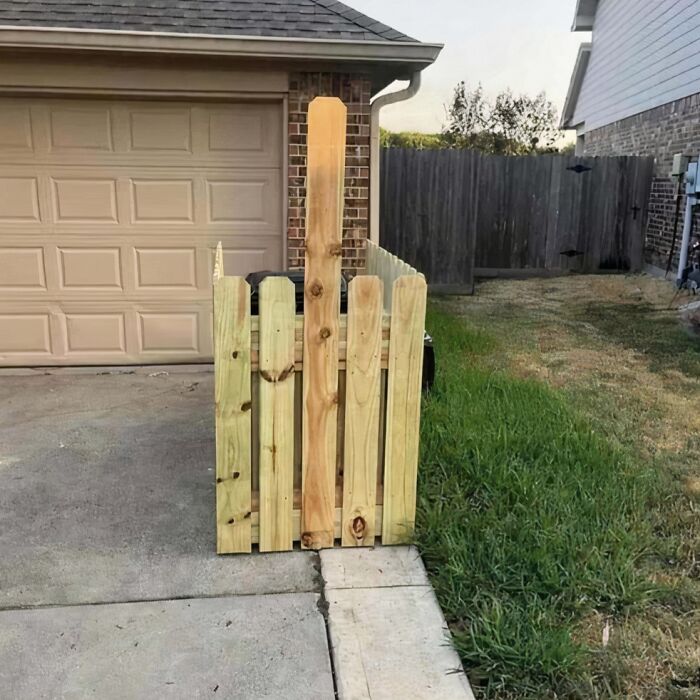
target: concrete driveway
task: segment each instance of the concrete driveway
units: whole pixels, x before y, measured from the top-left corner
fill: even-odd
[[[0,372],[0,697],[16,700],[46,698],[332,698],[334,693],[324,618],[319,609],[321,585],[317,555],[301,551],[285,555],[215,556],[214,492],[213,373],[205,368],[140,368],[132,373],[56,370],[49,374]]]
[[[15,700],[63,699],[138,700],[145,698],[201,698],[339,700],[412,698],[416,700],[473,699],[418,552],[406,547],[219,557],[215,553],[213,373],[205,366],[102,371],[93,369],[22,372],[0,369],[0,697]]]

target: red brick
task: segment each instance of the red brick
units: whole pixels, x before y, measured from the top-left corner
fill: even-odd
[[[288,185],[289,206],[288,213],[288,265],[293,269],[303,267],[303,240],[305,229],[305,209],[306,143],[308,103],[317,95],[341,97],[348,109],[347,131],[348,139],[345,190],[346,202],[343,220],[343,268],[352,275],[364,267],[364,247],[369,228],[368,209],[369,148],[371,83],[365,76],[328,73],[299,73],[290,76],[289,110],[289,149],[288,154],[290,169]]]

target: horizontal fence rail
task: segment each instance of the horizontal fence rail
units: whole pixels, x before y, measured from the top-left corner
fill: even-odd
[[[562,155],[493,156],[467,150],[435,150],[383,149],[381,163],[381,245],[423,271],[431,285],[452,286],[470,292],[475,276],[523,271],[556,273],[641,270],[643,256],[643,245],[654,159],[641,157],[582,158]]]

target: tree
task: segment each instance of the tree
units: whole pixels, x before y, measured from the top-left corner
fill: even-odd
[[[556,123],[557,111],[552,102],[548,100],[544,92],[533,97],[523,94],[515,96],[510,89],[501,92],[492,102],[484,97],[482,85],[470,91],[465,82],[460,82],[455,88],[451,104],[447,108],[447,123],[443,130],[444,139],[451,147],[474,148],[493,154],[516,155],[531,153],[553,151],[559,135]]]

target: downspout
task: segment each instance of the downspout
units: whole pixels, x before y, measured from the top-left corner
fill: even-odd
[[[409,84],[405,89],[378,97],[371,103],[370,142],[370,200],[369,204],[370,214],[370,240],[379,245],[380,213],[380,132],[379,121],[380,111],[384,106],[407,100],[416,95],[421,85],[421,72],[414,72],[411,77]]]

